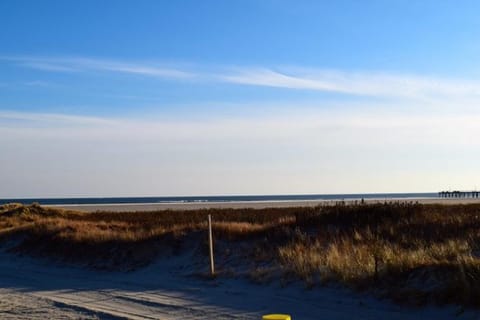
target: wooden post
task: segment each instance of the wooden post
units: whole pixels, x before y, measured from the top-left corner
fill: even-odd
[[[214,264],[213,245],[212,225],[211,215],[209,213],[208,217],[208,221],[209,237],[209,243],[210,261],[210,265],[211,275],[213,276],[215,273]]]

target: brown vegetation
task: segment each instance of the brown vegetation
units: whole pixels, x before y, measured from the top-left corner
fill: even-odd
[[[247,273],[257,282],[266,282],[277,276],[285,280],[303,279],[308,286],[329,283],[340,283],[361,290],[369,290],[400,302],[422,304],[427,302],[450,303],[478,306],[480,299],[480,260],[478,256],[480,245],[480,205],[424,205],[409,203],[391,203],[387,204],[325,206],[314,208],[228,209],[116,213],[108,212],[84,213],[45,208],[36,205],[24,206],[15,204],[0,206],[0,235],[3,241],[14,240],[9,250],[40,256],[46,256],[70,262],[86,264],[98,268],[138,268],[165,254],[179,253],[189,249],[198,249],[199,260],[206,258],[206,215],[213,214],[218,269],[225,274]]]

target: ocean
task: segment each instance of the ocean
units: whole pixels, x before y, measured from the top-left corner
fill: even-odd
[[[222,202],[261,202],[292,201],[343,200],[380,199],[394,199],[433,199],[439,197],[438,193],[367,193],[365,194],[316,194],[294,195],[248,195],[214,196],[170,196],[148,197],[95,197],[53,198],[22,198],[0,199],[0,204],[11,203],[20,203],[25,204],[38,203],[42,205],[85,205],[108,204],[146,204],[169,203]]]

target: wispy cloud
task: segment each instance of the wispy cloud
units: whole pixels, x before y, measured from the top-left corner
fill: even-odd
[[[288,72],[283,72],[262,68],[243,68],[221,76],[222,81],[248,85],[310,90],[333,92],[348,94],[374,96],[411,97],[429,97],[437,95],[444,96],[480,96],[480,82],[469,80],[401,74],[374,72],[352,72],[325,70],[308,70]]]
[[[320,146],[369,146],[390,143],[394,145],[450,144],[479,146],[480,142],[469,138],[480,134],[480,113],[466,113],[468,112],[427,114],[412,111],[407,114],[392,111],[379,113],[375,110],[360,109],[354,110],[302,110],[260,116],[254,118],[214,116],[207,118],[166,118],[161,116],[145,118],[119,118],[50,113],[0,111],[0,124],[7,122],[12,124],[9,129],[22,134],[31,129],[38,129],[32,138],[40,138],[43,133],[57,139],[92,137],[96,140],[123,141],[162,141],[173,144],[178,142],[187,143],[247,141],[255,141],[260,144],[266,143]]]
[[[11,61],[19,65],[26,67],[45,71],[58,72],[75,72],[102,71],[143,75],[152,77],[167,78],[177,78],[184,79],[191,78],[196,75],[192,72],[186,71],[174,68],[166,67],[152,63],[134,63],[111,60],[100,59],[82,58],[52,57],[1,57],[0,59]]]
[[[104,72],[119,73],[164,79],[181,80],[195,79],[199,82],[225,83],[263,87],[270,87],[297,90],[306,90],[337,93],[347,95],[424,99],[435,99],[440,100],[445,97],[476,98],[480,98],[480,81],[468,79],[397,73],[393,72],[369,71],[326,70],[311,68],[291,68],[281,67],[275,68],[210,66],[206,67],[196,66],[182,67],[146,61],[140,62],[127,62],[123,61],[80,57],[73,58],[61,57],[0,57],[0,60],[9,61],[25,67],[52,72]]]
[[[4,111],[0,110],[0,122],[7,120],[12,121],[19,121],[28,122],[32,124],[39,124],[62,125],[68,126],[76,124],[77,125],[111,125],[119,122],[118,121],[111,119],[89,116],[71,115],[67,114],[47,113],[24,112],[10,111]]]

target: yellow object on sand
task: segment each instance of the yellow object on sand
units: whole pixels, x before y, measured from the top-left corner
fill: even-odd
[[[291,316],[286,314],[270,314],[268,315],[264,315],[262,318],[262,320],[291,320]]]

